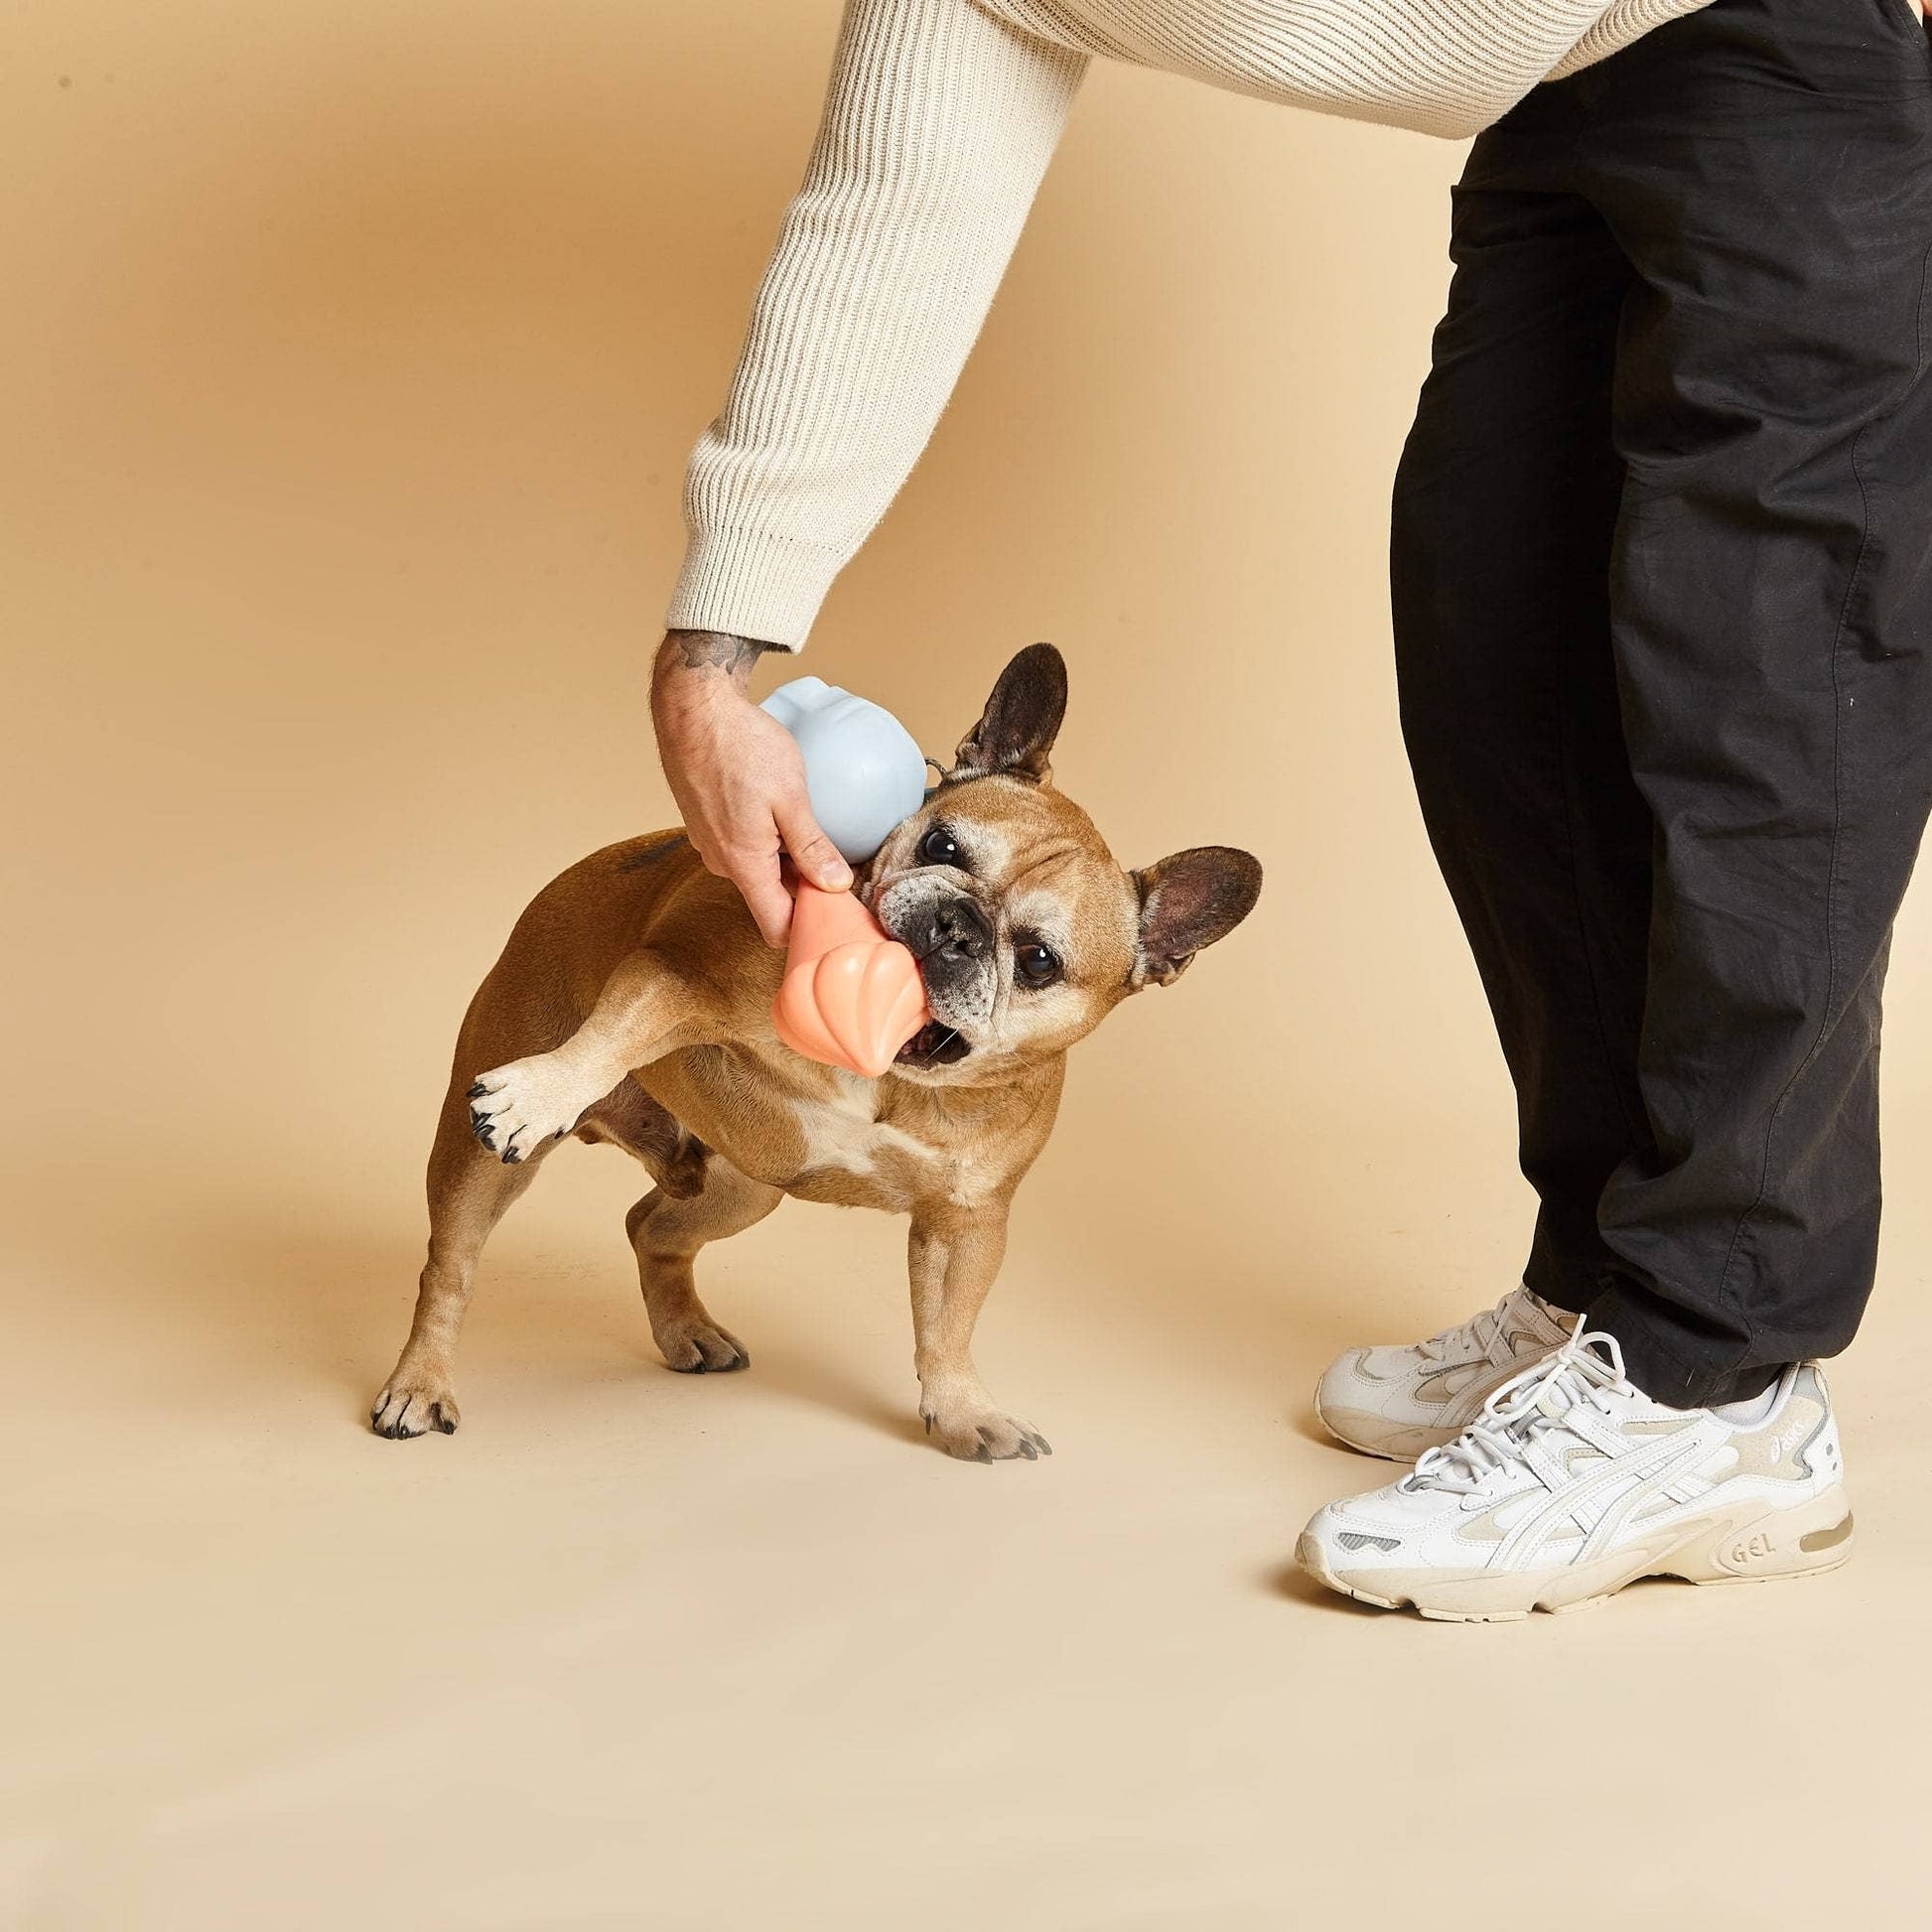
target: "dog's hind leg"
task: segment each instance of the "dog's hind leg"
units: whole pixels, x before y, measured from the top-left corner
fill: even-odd
[[[624,1224],[638,1263],[640,1282],[653,1336],[669,1368],[686,1373],[725,1372],[750,1366],[749,1350],[713,1319],[695,1292],[694,1259],[705,1245],[746,1230],[769,1214],[783,1196],[780,1188],[752,1179],[709,1149],[703,1158],[701,1190],[679,1197],[662,1184],[630,1208]]]
[[[506,1166],[479,1145],[472,1132],[466,1094],[454,1087],[445,1101],[429,1163],[428,1187],[431,1233],[409,1339],[371,1411],[371,1425],[377,1435],[393,1439],[416,1437],[433,1430],[449,1435],[458,1428],[459,1414],[453,1391],[454,1358],[461,1325],[470,1301],[478,1259],[488,1236],[507,1208],[529,1185],[545,1148],[525,1164]]]

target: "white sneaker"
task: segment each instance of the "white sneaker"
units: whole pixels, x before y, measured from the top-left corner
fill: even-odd
[[[1297,1558],[1319,1582],[1365,1602],[1450,1620],[1495,1621],[1593,1604],[1639,1577],[1670,1576],[1696,1583],[1737,1583],[1832,1571],[1851,1554],[1853,1530],[1837,1430],[1823,1376],[1815,1364],[1794,1365],[1765,1396],[1720,1409],[1677,1410],[1652,1402],[1626,1381],[1614,1337],[1583,1332],[1497,1392],[1473,1425],[1450,1445],[1425,1452],[1412,1472],[1385,1488],[1331,1504],[1316,1514],[1299,1541]]]
[[[1344,1444],[1371,1454],[1407,1461],[1457,1437],[1497,1388],[1569,1339],[1579,1319],[1520,1285],[1493,1308],[1415,1345],[1355,1348],[1337,1359],[1322,1375],[1314,1395],[1314,1411],[1326,1430]]]

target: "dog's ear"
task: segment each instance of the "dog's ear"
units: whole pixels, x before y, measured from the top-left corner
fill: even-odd
[[[1004,669],[976,726],[958,746],[950,778],[964,778],[1005,773],[1043,783],[1050,782],[1049,755],[1063,718],[1067,700],[1067,678],[1063,657],[1051,643],[1039,642],[1021,650]]]
[[[1140,898],[1140,921],[1136,960],[1129,981],[1135,991],[1151,983],[1170,984],[1187,967],[1195,953],[1231,932],[1255,905],[1261,888],[1262,870],[1258,861],[1245,851],[1219,846],[1188,849],[1130,876]]]

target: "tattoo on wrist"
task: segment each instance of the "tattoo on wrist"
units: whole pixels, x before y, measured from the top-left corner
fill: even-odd
[[[666,642],[677,648],[684,666],[689,669],[716,668],[731,676],[749,671],[761,654],[774,647],[768,643],[713,630],[675,630],[667,633]]]

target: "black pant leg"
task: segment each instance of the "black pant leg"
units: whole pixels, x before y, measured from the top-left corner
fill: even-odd
[[[1586,121],[1578,149],[1583,182],[1638,273],[1623,319],[1613,424],[1627,476],[1611,575],[1612,625],[1632,774],[1657,823],[1653,920],[1639,1057],[1640,1092],[1656,1145],[1626,1158],[1609,1180],[1598,1216],[1616,1279],[1588,1313],[1620,1339],[1633,1379],[1658,1399],[1689,1404],[1750,1394],[1785,1361],[1839,1350],[1854,1332],[1872,1281],[1879,1208],[1876,1085],[1879,998],[1887,940],[1932,798],[1932,389],[1928,378],[1928,250],[1932,248],[1932,72],[1923,30],[1896,0],[1719,0],[1569,83]]]
[[[1477,142],[1453,201],[1451,290],[1394,490],[1390,579],[1402,722],[1426,825],[1478,965],[1517,1093],[1521,1163],[1541,1201],[1526,1280],[1554,1303],[1581,1311],[1598,1294],[1607,1256],[1596,1227],[1596,1201],[1611,1172],[1652,1150],[1636,1080],[1653,832],[1622,743],[1609,630],[1608,565],[1623,476],[1610,427],[1616,330],[1631,272],[1598,214],[1563,185],[1577,122],[1558,99],[1533,100]]]

